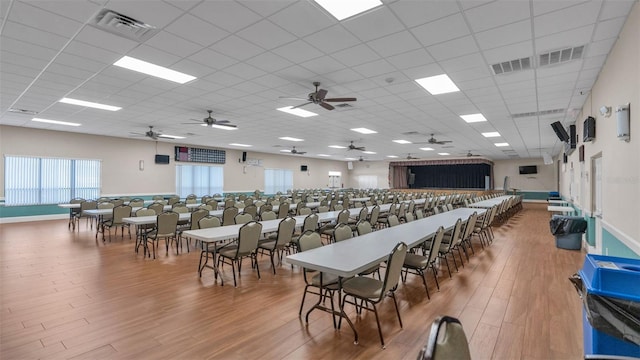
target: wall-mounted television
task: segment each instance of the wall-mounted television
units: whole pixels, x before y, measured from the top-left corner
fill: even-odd
[[[308,166],[306,165],[301,165],[300,167],[300,171],[302,171],[303,172],[308,171]]]
[[[158,164],[169,164],[170,162],[170,156],[168,155],[157,155],[156,153],[155,158],[155,163]]]
[[[532,165],[528,166],[519,166],[519,174],[537,174],[537,166],[535,165]]]

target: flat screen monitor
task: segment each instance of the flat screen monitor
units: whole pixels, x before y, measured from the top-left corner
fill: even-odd
[[[537,174],[537,167],[536,165],[532,165],[530,166],[520,166],[519,169],[519,174]]]
[[[155,163],[158,164],[169,164],[170,162],[170,156],[168,155],[155,155]]]
[[[301,165],[300,167],[300,171],[304,171],[303,172],[308,170],[308,166],[306,165]]]

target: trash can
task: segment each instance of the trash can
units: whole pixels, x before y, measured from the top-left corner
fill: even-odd
[[[584,351],[585,355],[612,355],[634,357],[640,357],[640,260],[596,255],[587,255],[582,269],[570,279],[583,300],[583,323]]]
[[[561,198],[559,192],[551,191],[553,192],[549,192],[548,196],[548,200],[561,200]]]
[[[587,221],[582,217],[577,216],[553,215],[550,221],[550,229],[552,234],[555,235],[556,241],[556,247],[564,249],[577,250],[581,249],[582,241],[582,234],[587,230]]]

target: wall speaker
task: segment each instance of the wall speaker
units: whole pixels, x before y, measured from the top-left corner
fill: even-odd
[[[347,164],[348,170],[353,170],[353,162],[351,161],[350,160]]]
[[[595,125],[595,118],[594,118],[590,116],[584,120],[583,127],[583,142],[591,142],[595,137],[596,126]]]
[[[415,175],[414,173],[410,173],[408,179],[408,185],[414,185],[415,183]]]
[[[557,121],[553,123],[552,122],[551,126],[558,137],[562,142],[567,142],[569,139],[569,135],[560,121]]]
[[[242,157],[242,161],[243,163],[246,162],[247,158],[247,152],[244,152],[243,150]]]
[[[549,153],[545,152],[541,155],[543,156],[543,161],[545,165],[548,165],[553,164],[553,160]]]
[[[574,125],[570,125],[569,128],[569,143],[571,148],[574,149],[576,148],[577,144],[577,139],[576,126]]]
[[[621,105],[616,108],[617,126],[617,133],[618,139],[628,142],[630,141],[630,103],[625,105]]]
[[[564,154],[563,155],[563,162],[565,165],[568,161],[568,157],[566,153]]]

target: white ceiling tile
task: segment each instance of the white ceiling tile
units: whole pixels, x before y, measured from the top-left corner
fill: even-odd
[[[304,40],[318,49],[326,53],[332,53],[358,44],[359,40],[341,25],[337,24],[309,35]]]
[[[317,74],[321,74],[332,73],[341,70],[346,67],[341,63],[328,56],[322,56],[306,62],[299,64],[302,66]]]
[[[266,71],[271,72],[277,71],[295,64],[283,57],[273,53],[274,52],[265,52],[245,61],[247,63],[260,68]]]
[[[539,53],[543,53],[564,48],[578,46],[586,44],[590,41],[593,34],[594,25],[593,24],[582,27],[553,34],[552,35],[537,37],[535,40],[536,48]]]
[[[632,0],[618,0],[614,1],[605,1],[600,15],[600,20],[604,20],[609,19],[616,17],[625,17],[629,14],[631,7],[638,1]]]
[[[325,78],[335,83],[345,84],[349,83],[363,79],[362,75],[349,68],[346,68],[332,73],[324,74],[323,75]]]
[[[94,46],[100,47],[106,50],[112,51],[119,54],[125,54],[130,50],[139,45],[139,43],[98,29],[90,26],[85,26],[76,37],[75,40]]]
[[[590,44],[586,50],[586,56],[591,57],[608,54],[612,47],[616,43],[617,37],[594,42]]]
[[[473,31],[478,32],[513,23],[514,22],[530,18],[530,3],[526,1],[499,0],[491,3],[473,8],[465,11],[465,16]]]
[[[389,63],[382,59],[356,66],[352,69],[366,77],[372,77],[392,72],[395,70]]]
[[[337,60],[348,66],[353,66],[361,64],[375,60],[381,58],[366,45],[362,44],[362,45],[355,46],[338,52],[331,55],[333,57]]]
[[[14,3],[11,9],[10,18],[11,21],[46,32],[66,37],[69,37],[79,30],[83,23],[65,17],[52,15],[52,13],[41,9],[37,7],[31,6],[22,2],[14,2]]]
[[[291,43],[285,45],[273,50],[273,52],[295,63],[300,63],[324,55],[320,51],[315,48],[302,40],[298,40]]]
[[[404,24],[408,27],[412,27],[436,20],[458,12],[459,9],[456,3],[452,1],[426,1],[404,0],[400,0],[389,5],[389,7]]]
[[[172,64],[180,60],[180,57],[157,49],[146,45],[141,45],[128,53],[129,56],[145,61],[161,66],[167,67],[171,67],[171,63]]]
[[[479,50],[472,36],[464,37],[449,41],[445,43],[433,45],[427,48],[430,54],[438,61],[449,59],[474,53]]]
[[[269,17],[269,19],[295,36],[302,37],[309,35],[336,24],[336,20],[315,6],[309,1],[299,1]]]
[[[553,0],[538,0],[532,3],[534,11],[534,16],[536,16],[571,7],[579,4],[584,2],[584,0],[565,0],[561,1]]]
[[[14,39],[19,39],[24,42],[56,50],[61,49],[67,41],[66,38],[58,35],[26,26],[22,24],[10,21],[4,23],[4,28],[2,33],[3,37],[8,37]]]
[[[367,43],[370,47],[380,55],[384,57],[392,56],[413,50],[423,48],[418,41],[416,41],[412,34],[407,31],[402,31],[379,39],[373,40]]]
[[[536,37],[548,35],[592,24],[596,21],[601,5],[601,1],[590,1],[561,10],[534,17],[534,25],[536,29],[535,35]]]
[[[233,58],[240,60],[245,60],[252,57],[264,52],[263,49],[249,42],[234,35],[232,35],[216,43],[214,49],[219,52]]]
[[[498,48],[482,51],[483,54],[489,64],[493,64],[523,58],[534,56],[533,51],[533,41],[522,41],[524,42],[503,46]]]
[[[216,69],[214,69],[208,66],[192,61],[188,59],[183,59],[175,63],[170,67],[174,70],[182,72],[198,78],[201,78],[215,72]]]
[[[67,18],[72,19],[80,23],[84,23],[89,19],[100,9],[99,5],[86,0],[64,1],[53,1],[31,0],[24,1],[25,2],[30,5]],[[11,2],[3,2],[3,6],[5,3],[7,4]],[[9,15],[13,17],[13,13]]]
[[[227,73],[223,71],[218,71],[204,78],[204,80],[210,81],[222,85],[227,86],[231,86],[235,85],[244,81],[243,79],[237,76]]]
[[[122,55],[114,52],[105,50],[102,48],[87,44],[82,42],[76,41],[72,41],[64,50],[64,54],[70,54],[84,58],[92,61],[101,63],[106,64],[111,64],[118,60]]]
[[[606,53],[605,55],[601,55],[592,57],[584,58],[583,61],[583,69],[591,69],[596,68],[600,69],[604,64],[606,60],[607,56]]]
[[[289,0],[267,1],[245,0],[238,0],[238,4],[239,3],[245,6],[258,14],[264,16],[268,16],[285,8],[297,2],[297,0]]]
[[[511,44],[518,43],[532,38],[531,31],[531,23],[529,19],[521,22],[514,23],[478,33],[475,36],[481,49],[489,49]]]
[[[248,8],[234,1],[203,1],[202,3],[191,10],[190,13],[203,19],[212,24],[229,32],[234,33],[260,20],[260,16]]]
[[[387,7],[379,7],[360,16],[356,16],[346,20],[342,21],[343,26],[347,29],[362,41],[364,42],[383,37],[385,36],[405,29],[403,25]]]
[[[56,50],[33,44],[26,43],[22,41],[4,36],[0,36],[1,50],[3,51],[10,52],[15,54],[19,54],[23,56],[37,59],[48,62],[57,54]]]
[[[411,31],[424,46],[428,46],[468,35],[470,31],[462,15],[460,14],[456,14],[411,29]]]
[[[582,60],[576,60],[570,62],[549,66],[542,67],[538,68],[537,73],[537,77],[540,78],[557,77],[558,75],[569,74],[574,73],[575,74],[582,69]]]
[[[230,58],[230,57],[216,51],[211,50],[207,48],[203,48],[202,50],[197,53],[190,56],[189,60],[220,70],[237,63],[237,60]]]
[[[408,78],[413,79],[418,79],[431,76],[439,75],[445,73],[441,66],[435,63],[430,63],[432,64],[428,64],[408,69],[402,71]]]
[[[297,39],[296,37],[274,24],[268,20],[263,20],[242,30],[237,33],[238,36],[248,41],[258,45],[265,49],[271,49],[292,41]]]
[[[601,22],[597,24],[595,33],[591,41],[597,41],[612,38],[616,38],[620,32],[623,26],[626,19],[623,17],[620,17]]]
[[[434,62],[433,58],[429,54],[425,49],[419,49],[409,52],[393,56],[387,58],[387,61],[393,65],[399,70],[403,70],[416,67],[424,64],[428,64]]]
[[[248,64],[244,63],[238,63],[227,68],[226,67],[224,71],[246,80],[262,76],[266,74],[266,72],[258,68]]]
[[[173,54],[177,56],[184,57],[200,51],[201,46],[195,43],[175,35],[166,31],[161,31],[145,42],[145,44],[168,53]]]
[[[208,22],[189,14],[185,14],[164,29],[165,30],[180,37],[191,41],[203,46],[208,46],[228,36],[228,32]]]

